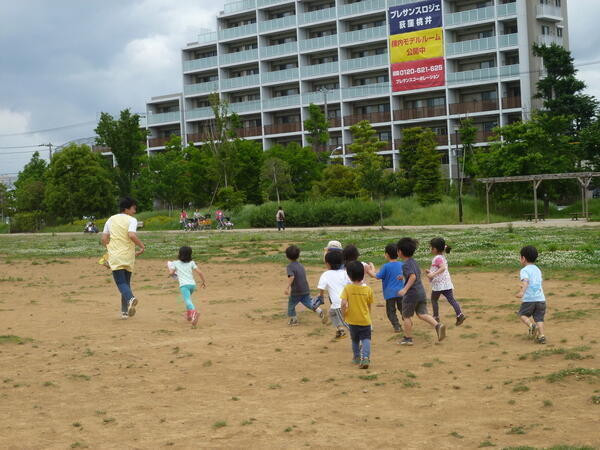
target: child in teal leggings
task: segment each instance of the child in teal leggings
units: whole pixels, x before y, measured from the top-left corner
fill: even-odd
[[[182,246],[179,250],[178,260],[167,263],[169,271],[169,275],[179,280],[180,290],[186,306],[186,318],[195,327],[198,321],[198,313],[192,301],[191,296],[196,289],[196,284],[193,272],[196,272],[200,277],[202,281],[202,287],[206,288],[206,283],[205,276],[192,259],[192,249],[187,246]]]

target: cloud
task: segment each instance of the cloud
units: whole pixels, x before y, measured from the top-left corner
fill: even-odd
[[[27,131],[31,116],[31,112],[19,112],[8,109],[0,109],[0,134],[7,134],[22,133]]]

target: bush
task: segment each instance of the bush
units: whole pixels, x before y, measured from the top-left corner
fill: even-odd
[[[376,202],[353,199],[328,199],[320,201],[305,202],[287,201],[282,203],[286,216],[286,222],[287,226],[306,227],[312,227],[336,225],[371,225],[379,221],[379,208]],[[275,201],[255,207],[247,213],[250,227],[261,228],[274,227],[275,217],[278,205]],[[391,207],[384,205],[384,217],[391,215]]]
[[[245,193],[241,191],[237,191],[230,187],[229,187],[219,189],[217,196],[218,203],[223,209],[232,211],[236,211],[240,209],[244,204],[245,200]]]
[[[40,211],[36,211],[32,212],[28,212],[20,213],[15,214],[12,218],[11,227],[11,233],[36,232],[42,228],[44,224],[44,214]]]

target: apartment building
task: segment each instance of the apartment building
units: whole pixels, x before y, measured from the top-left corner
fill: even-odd
[[[217,32],[204,32],[182,49],[182,93],[152,98],[147,107],[150,151],[159,151],[171,134],[181,135],[185,143],[201,143],[206,140],[212,117],[207,95],[218,91],[242,120],[241,137],[262,141],[263,148],[292,142],[307,145],[307,134],[303,129],[309,104],[323,105],[330,122],[330,141],[328,147],[332,157],[351,164],[352,156],[347,146],[353,141],[349,127],[364,119],[371,122],[379,137],[386,145],[382,151],[389,167],[396,168],[403,129],[416,126],[427,127],[435,132],[448,176],[456,177],[457,129],[461,119],[471,117],[477,127],[479,145],[485,145],[494,127],[527,118],[538,105],[533,98],[536,83],[542,73],[542,62],[531,53],[532,43],[557,43],[568,48],[567,0],[362,0],[241,0],[226,4],[216,19]],[[437,11],[438,18],[432,22],[431,15],[417,20],[416,25],[438,22],[439,66],[441,77],[434,86],[422,87],[413,76],[401,89],[395,76],[409,72],[392,69],[390,51],[395,55],[395,46],[409,41],[402,38],[419,32],[391,36],[390,28],[402,28],[407,24],[393,21],[420,11]],[[425,52],[427,43],[413,53]]]

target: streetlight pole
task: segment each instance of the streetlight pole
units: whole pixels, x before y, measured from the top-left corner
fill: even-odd
[[[463,177],[463,173],[461,169],[460,159],[459,140],[459,130],[457,127],[455,130],[456,153],[457,163],[457,167],[459,179],[458,200],[458,205],[459,223],[463,224],[463,212],[462,193]],[[463,150],[463,162],[464,160],[464,148]]]

